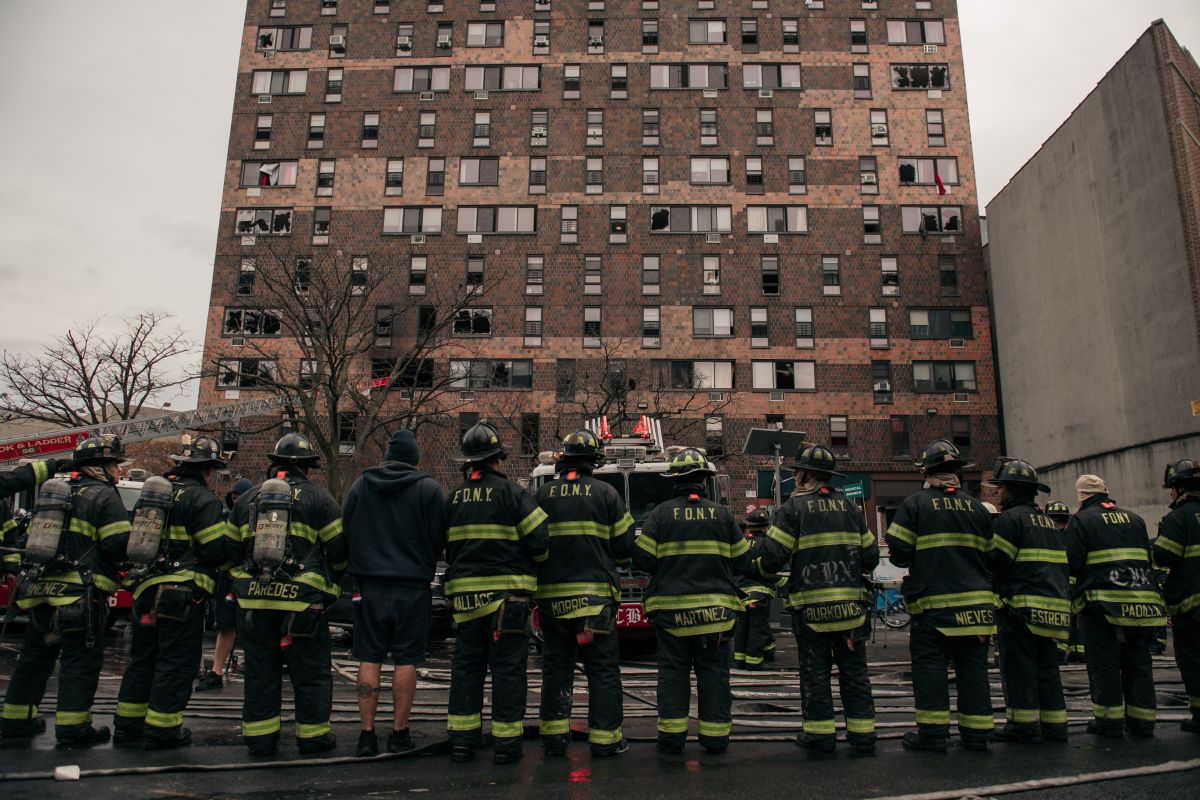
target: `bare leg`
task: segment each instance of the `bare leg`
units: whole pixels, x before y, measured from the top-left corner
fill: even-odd
[[[393,677],[393,691],[394,717],[393,730],[402,731],[407,727],[409,715],[415,696],[417,676],[415,665],[398,665],[394,668]]]
[[[381,664],[363,663],[359,664],[357,683],[358,704],[363,731],[373,731],[380,692],[380,686]]]
[[[212,671],[219,675],[223,674],[236,639],[236,627],[218,631],[216,638],[214,649],[213,666]]]

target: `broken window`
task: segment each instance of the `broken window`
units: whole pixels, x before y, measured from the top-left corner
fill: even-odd
[[[298,171],[298,161],[282,161],[268,162],[248,161],[243,163],[241,185],[245,187],[295,187]]]
[[[762,255],[760,262],[761,283],[763,295],[778,295],[780,290],[780,283],[779,260],[778,255]]]
[[[892,64],[891,69],[892,89],[915,89],[919,90],[930,89],[940,90],[949,88],[948,79],[948,66],[944,64]]]
[[[242,258],[241,260],[236,288],[236,294],[241,295],[249,295],[253,293],[254,283],[256,275],[256,258]]]
[[[252,208],[254,209],[239,209],[236,213],[236,233],[243,235],[287,235],[291,233],[292,209]]]
[[[910,206],[901,206],[903,233],[919,233],[923,235],[929,233],[958,233],[962,231],[962,223],[961,208],[957,206],[928,207]]]
[[[313,233],[314,237],[322,237],[326,236],[330,233],[332,208],[328,207],[315,207],[313,214]]]
[[[809,361],[752,361],[752,385],[754,390],[815,390],[815,362]]]
[[[959,184],[957,158],[898,158],[899,179],[900,183],[906,185],[935,185],[939,179],[945,185]]]
[[[238,308],[226,308],[224,317],[223,336],[278,336],[283,328],[279,311],[258,309]]]
[[[731,230],[732,211],[730,206],[651,206],[651,232],[689,233],[727,232]]]
[[[312,26],[295,26],[291,27],[258,28],[255,51],[269,51],[274,50],[283,51],[306,50],[311,49],[312,35]]]
[[[294,291],[298,294],[303,294],[309,291],[311,280],[311,275],[312,263],[311,258],[305,257],[298,257],[295,262],[295,268],[293,278]]]
[[[221,359],[218,363],[217,387],[222,389],[267,388],[278,380],[278,369],[276,360],[246,358],[244,359]]]
[[[453,323],[453,331],[454,335],[473,336],[486,336],[492,334],[492,321],[493,309],[489,308],[467,308],[456,311]]]

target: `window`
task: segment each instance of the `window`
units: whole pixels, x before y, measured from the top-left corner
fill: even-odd
[[[547,182],[547,159],[539,157],[531,157],[529,160],[529,192],[532,194],[545,194]]]
[[[898,20],[888,19],[887,24],[888,44],[945,44],[944,25],[941,20]]]
[[[485,147],[490,146],[490,137],[491,127],[490,112],[483,111],[474,113],[473,138],[473,146],[478,147]]]
[[[760,262],[761,283],[763,294],[773,296],[779,294],[780,286],[779,259],[777,255],[762,255]]]
[[[243,163],[242,168],[241,186],[246,187],[295,187],[298,169],[298,161],[280,161],[268,162],[248,161]]]
[[[932,207],[901,206],[902,228],[904,233],[958,233],[962,232],[961,208],[956,206]]]
[[[369,258],[365,256],[354,256],[351,260],[350,285],[352,295],[361,295],[365,293],[368,287],[369,265]]]
[[[418,309],[418,332],[423,335],[430,335],[434,333],[438,325],[438,314],[436,308],[432,306],[420,306]]]
[[[821,264],[823,295],[841,295],[840,278],[840,269],[839,258],[836,256],[823,256]]]
[[[659,364],[659,383],[661,388],[678,389],[692,389],[725,390],[733,388],[734,368],[734,361],[689,361],[673,360]]]
[[[819,146],[832,146],[833,140],[832,111],[828,109],[814,109],[814,128],[815,144]]]
[[[403,195],[404,162],[403,158],[393,158],[386,161],[385,186],[385,195],[392,196]]]
[[[290,235],[293,213],[292,209],[251,208],[253,209],[238,209],[236,213],[235,232],[241,235]]]
[[[536,206],[460,206],[458,210],[458,233],[536,233]]]
[[[343,88],[343,70],[340,68],[332,68],[327,70],[326,75],[326,81],[325,102],[330,103],[340,102]]]
[[[483,257],[479,256],[470,256],[467,258],[466,277],[466,285],[470,292],[478,293],[482,288],[484,281],[484,272],[485,262]]]
[[[733,336],[733,308],[724,308],[698,307],[693,309],[693,336]]]
[[[374,343],[376,347],[390,347],[394,324],[395,310],[392,305],[380,305],[375,307]]]
[[[628,225],[627,214],[627,207],[623,205],[615,205],[609,207],[609,243],[613,243],[618,244],[627,242]]]
[[[306,257],[298,257],[295,262],[295,268],[293,276],[293,284],[296,294],[301,295],[307,293],[309,289],[311,281],[311,272],[312,262],[310,258]]]
[[[540,66],[467,66],[464,71],[464,90],[469,91],[536,91],[540,89]]]
[[[860,19],[852,19],[849,21],[850,31],[850,51],[853,53],[868,53],[868,41],[866,20]]]
[[[872,146],[889,146],[889,133],[887,111],[883,109],[872,109],[870,112],[870,128],[871,142]]]
[[[412,255],[410,258],[409,281],[409,295],[424,295],[426,292],[428,269],[427,271],[428,261],[426,256]]]
[[[880,261],[881,271],[881,276],[882,294],[886,296],[900,295],[898,265],[898,260],[896,256],[883,256]]]
[[[643,109],[642,116],[643,123],[642,132],[642,144],[645,146],[657,146],[660,142],[660,113],[658,109]]]
[[[953,415],[951,418],[951,439],[953,443],[958,449],[963,458],[971,458],[971,451],[972,447],[970,417],[962,415]]]
[[[241,258],[236,287],[236,295],[249,295],[253,293],[256,270],[256,259],[252,258]]]
[[[424,148],[433,147],[436,133],[436,112],[422,112],[419,117],[418,138],[418,147]]]
[[[749,234],[762,233],[807,233],[807,206],[747,206],[747,226]]]
[[[769,347],[769,340],[768,309],[764,307],[752,307],[750,310],[750,325],[751,347]]]
[[[320,12],[322,16],[332,16],[337,14],[338,6],[338,0],[320,0]]]
[[[937,185],[939,181],[944,185],[956,185],[959,181],[957,162],[957,158],[898,158],[899,181],[903,185]]]
[[[531,112],[531,135],[530,146],[546,146],[548,142],[548,125],[549,111],[546,109],[536,109]]]
[[[757,52],[759,48],[759,41],[758,24],[757,19],[751,18],[743,18],[741,21],[741,47],[744,52]]]
[[[427,163],[426,180],[426,195],[431,196],[435,196],[442,195],[444,191],[445,175],[445,158],[429,158]]]
[[[913,361],[912,366],[915,392],[926,393],[949,392],[975,392],[976,388],[975,362],[921,361]]]
[[[812,312],[811,308],[801,307],[795,309],[796,345],[797,348],[806,349],[814,347],[814,330]]]
[[[887,312],[885,308],[869,308],[869,320],[868,333],[870,340],[870,346],[874,348],[884,348],[888,347],[888,337]]]
[[[587,158],[585,162],[585,193],[590,194],[598,194],[603,192],[603,185],[604,173],[603,158]]]
[[[453,44],[453,22],[439,22],[436,26],[436,33],[435,46],[439,55],[448,54],[452,50]]]
[[[252,358],[241,359],[221,359],[218,363],[217,388],[222,389],[243,389],[270,388],[278,379],[278,366],[275,360]]]
[[[306,70],[255,70],[252,77],[252,94],[259,95],[282,95],[305,94],[308,74]]]
[[[852,66],[853,72],[853,83],[854,97],[857,99],[870,99],[872,95],[871,86],[870,65],[866,63],[857,63]]]
[[[540,416],[536,413],[521,413],[520,418],[520,454],[525,457],[532,457],[538,454],[540,434]]]
[[[407,56],[411,55],[413,47],[414,27],[413,23],[399,23],[397,27],[397,37],[396,56]]]
[[[700,158],[692,157],[691,162],[691,184],[729,184],[729,159],[724,157],[706,157]]]
[[[642,295],[656,295],[660,294],[660,283],[661,279],[660,264],[660,255],[644,255],[642,262]]]
[[[459,427],[458,438],[461,439],[469,429],[480,421],[480,415],[476,412],[460,412],[458,416],[459,418]],[[439,3],[439,11],[440,9],[440,1]]]
[[[877,162],[875,157],[859,157],[860,184],[862,194],[873,195],[879,193],[878,180]]]
[[[775,390],[786,391],[790,390],[809,391],[815,390],[815,362],[809,361],[752,361],[752,386],[754,390]]]
[[[273,117],[269,114],[265,115],[257,115],[256,120],[254,149],[268,149],[272,132]]]
[[[587,24],[587,52],[590,54],[604,54],[604,20],[590,20]]]
[[[450,75],[450,67],[396,67],[394,78],[394,92],[444,92],[449,91]]]
[[[796,53],[800,52],[799,20],[795,19],[781,19],[783,52],[788,53]]]
[[[274,17],[283,17],[286,13],[286,0],[271,0],[269,16]],[[223,448],[223,450],[230,449],[237,449],[235,448]]]
[[[528,255],[526,259],[525,283],[526,285],[525,293],[528,295],[542,295],[544,290],[544,256],[540,255]]]
[[[499,159],[495,157],[485,158],[460,158],[460,167],[459,184],[465,186],[494,186],[498,184]]]
[[[773,111],[770,109],[756,109],[756,125],[755,129],[756,137],[756,145],[769,146],[773,145]]]
[[[578,236],[578,206],[562,206],[560,210],[560,243],[576,243]]]
[[[745,161],[746,189],[747,193],[760,194],[764,192],[763,158],[757,157],[747,157]]]
[[[442,209],[439,205],[426,207],[389,207],[384,209],[383,234],[441,233]]]
[[[492,325],[493,311],[491,307],[481,308],[461,308],[455,312],[452,327],[453,334],[457,336],[489,336],[492,332]]]
[[[805,161],[804,157],[794,156],[788,158],[788,175],[789,193],[794,194],[802,194],[806,193],[806,178]]]
[[[389,13],[391,8],[390,0],[374,0],[373,5],[373,13],[379,15],[385,15]]]
[[[702,288],[703,294],[710,295],[719,295],[721,291],[721,280],[720,257],[716,255],[706,255],[702,257]]]
[[[730,206],[651,206],[651,232],[690,233],[727,232],[731,231],[732,210]]]
[[[584,306],[583,311],[583,347],[590,348],[599,348],[602,334],[601,313],[601,306]]]
[[[542,19],[541,21],[535,21],[533,25],[533,43],[532,50],[534,55],[548,55],[550,52],[550,39],[551,23]]]
[[[642,347],[647,348],[657,348],[661,346],[661,318],[659,306],[642,307]]]
[[[849,447],[848,426],[848,418],[844,415],[833,415],[829,416],[830,444],[831,448],[840,449],[844,450]]]
[[[331,159],[329,160],[318,160],[317,165],[316,188],[316,196],[332,196],[334,187],[336,161]]]
[[[728,69],[726,64],[652,64],[650,68],[650,89],[725,89],[728,85]]]
[[[707,454],[711,456],[721,456],[725,455],[724,444],[723,415],[710,415],[705,418],[705,446]]]
[[[378,144],[380,117],[379,113],[372,112],[363,114],[362,135],[362,139],[361,144],[362,148],[375,148]]]
[[[588,255],[584,257],[584,284],[583,293],[586,295],[598,295],[602,294],[602,260],[600,255]]]
[[[581,67],[577,64],[564,64],[564,99],[578,99],[580,95],[581,78],[580,73]]]
[[[625,99],[627,96],[628,82],[628,66],[625,64],[614,64],[610,66],[610,94],[613,99]]]
[[[659,159],[656,157],[646,157],[642,159],[642,192],[645,194],[658,194],[660,177],[659,166]]]
[[[799,64],[746,64],[743,68],[743,88],[752,88],[783,89],[801,88],[801,68]]]
[[[940,90],[949,88],[948,73],[948,66],[944,64],[891,64],[891,84],[893,89],[902,90]]]
[[[478,359],[474,360],[450,360],[450,384],[453,388],[482,390],[493,389],[528,389],[532,387],[533,362],[529,360],[501,360]]]
[[[282,320],[279,311],[271,310],[229,307],[225,309],[222,336],[279,336],[282,329]]]
[[[586,138],[585,142],[587,146],[602,146],[604,142],[604,112],[600,110],[591,109],[586,112]]]
[[[330,31],[328,55],[329,58],[344,58],[346,54],[348,26],[343,24],[336,24],[331,26]]]
[[[689,21],[689,44],[722,44],[726,42],[727,29],[725,20],[721,19],[717,20],[693,19]]]
[[[939,147],[946,145],[943,110],[937,109],[930,109],[926,111],[926,121],[928,145],[932,147],[936,146]]]
[[[864,244],[877,244],[881,243],[881,231],[880,210],[879,206],[869,205],[862,206],[864,240]]]
[[[910,338],[922,339],[972,338],[973,332],[970,309],[909,309]]]
[[[525,308],[524,328],[524,346],[529,347],[536,347],[541,346],[542,342],[543,326],[543,309],[539,306],[531,306]]]
[[[555,394],[558,401],[570,401],[575,399],[575,359],[557,359],[556,364]]]
[[[891,381],[891,363],[887,361],[872,361],[870,367],[873,397],[873,403],[878,404],[891,404],[893,395]]]
[[[890,438],[892,455],[892,459],[907,459],[912,457],[911,439],[908,421],[906,416],[891,416],[889,420]]]
[[[947,296],[957,296],[959,292],[958,274],[954,255],[940,255],[938,260],[939,282],[940,294]]]
[[[326,115],[322,113],[310,115],[307,139],[307,147],[311,149],[318,149],[323,147],[325,136]]]
[[[654,54],[658,52],[659,38],[659,23],[657,19],[643,19],[641,24],[642,36],[642,53]]]
[[[703,146],[713,146],[717,144],[718,130],[717,109],[700,109],[700,144]]]
[[[467,38],[466,43],[467,47],[502,47],[504,43],[504,22],[476,22],[467,24]]]

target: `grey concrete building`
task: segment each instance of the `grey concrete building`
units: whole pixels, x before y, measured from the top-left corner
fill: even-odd
[[[1153,24],[987,207],[990,264],[1006,451],[1035,463],[1057,497],[1075,506],[1073,482],[1080,473],[1103,475],[1115,499],[1154,520],[1162,514],[1161,475],[1168,460],[1200,456],[1200,204],[1200,70],[1160,19]]]

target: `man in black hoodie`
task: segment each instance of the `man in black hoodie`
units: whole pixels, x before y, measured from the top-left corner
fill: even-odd
[[[414,748],[407,724],[416,689],[416,665],[424,660],[432,612],[431,583],[435,575],[437,558],[446,545],[442,490],[434,479],[416,468],[420,454],[413,432],[401,429],[390,438],[383,464],[367,469],[353,484],[344,503],[343,524],[350,551],[348,572],[360,583],[354,609],[355,633],[352,655],[360,661],[357,680],[358,700],[362,726],[357,749],[358,756],[373,756],[379,752],[374,725],[379,696],[382,660],[390,653],[395,666],[392,681],[394,721],[387,745],[388,752],[403,752]]]

